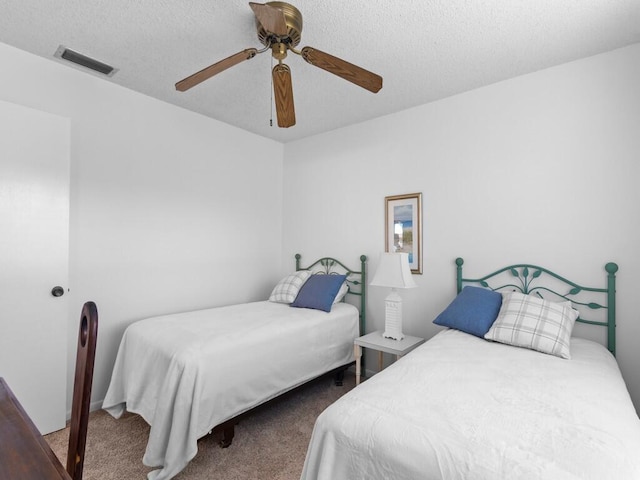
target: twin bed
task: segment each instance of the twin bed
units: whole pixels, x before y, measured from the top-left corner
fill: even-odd
[[[462,274],[463,259],[456,259],[458,297],[434,322],[450,327],[341,398],[320,415],[314,427],[302,475],[302,480],[373,479],[472,479],[627,480],[640,479],[640,423],[615,360],[615,264],[607,264],[607,288],[584,287],[534,265],[513,265],[481,278],[467,279]],[[562,312],[571,326],[580,309],[578,321],[606,327],[608,349],[595,342],[573,337],[563,346],[563,326],[546,309]],[[481,300],[502,291],[497,309]],[[477,331],[478,324],[491,317],[493,324]],[[521,302],[531,302],[545,306],[539,310]],[[474,285],[481,288],[468,290],[464,285]],[[520,302],[513,308],[514,297]]]
[[[640,479],[640,423],[615,360],[615,264],[607,264],[607,287],[584,287],[543,268],[531,265],[512,265],[480,278],[465,278],[462,273],[463,259],[456,259],[458,296],[434,322],[449,327],[410,353],[342,397],[317,417],[302,474],[302,480],[413,479],[608,479],[625,480]],[[221,424],[227,431],[226,440],[229,444],[235,419],[247,411],[322,374],[346,368],[353,362],[353,340],[365,332],[365,256],[360,257],[360,270],[351,270],[333,258],[323,258],[304,268],[296,254],[296,273],[277,284],[269,301],[159,317],[134,323],[125,331],[103,407],[117,417],[127,410],[141,415],[152,427],[143,463],[162,469],[150,472],[149,479],[169,479],[181,471],[197,452],[197,440]],[[344,301],[330,304],[327,312],[317,309],[314,297],[309,305],[299,303],[308,278],[320,278],[304,272],[318,270],[323,274],[344,274],[349,293],[359,296],[359,310]],[[593,341],[570,337],[574,321],[605,327],[607,348]]]
[[[351,269],[332,257],[321,258],[307,267],[300,266],[300,255],[296,255],[296,272],[284,278],[274,287],[270,300],[157,317],[139,321],[128,327],[121,342],[103,408],[118,419],[125,411],[140,414],[151,427],[143,463],[148,466],[161,468],[149,473],[149,479],[168,479],[180,472],[197,453],[197,440],[219,425],[224,431],[223,446],[229,446],[233,437],[233,427],[239,415],[323,374],[335,371],[338,375],[353,362],[353,342],[364,328],[365,276],[366,256],[361,256],[359,269]],[[346,301],[337,301],[340,295],[359,299],[359,309]],[[324,280],[330,281],[332,285],[326,289]],[[337,290],[338,297],[330,296]]]

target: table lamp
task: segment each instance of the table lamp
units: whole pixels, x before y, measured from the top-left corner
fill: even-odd
[[[397,290],[400,288],[413,288],[417,286],[413,279],[410,268],[408,258],[408,253],[381,253],[378,266],[373,279],[369,285],[374,286],[378,286],[391,288],[391,292],[385,299],[385,328],[383,336],[397,340],[401,340],[405,337],[402,332],[402,299]]]

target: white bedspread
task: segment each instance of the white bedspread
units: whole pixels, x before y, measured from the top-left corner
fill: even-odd
[[[372,479],[388,480],[440,479],[455,480],[543,479],[554,480],[640,480],[640,423],[614,358],[601,346],[590,341],[573,338],[571,346],[572,360],[567,360],[519,348],[496,344],[453,330],[446,330],[347,394],[322,413],[315,425],[301,479],[345,480]]]
[[[269,302],[255,302],[244,304],[152,318],[137,322],[128,327],[122,339],[103,408],[117,418],[126,410],[141,415],[151,426],[149,439],[143,461],[146,466],[163,467],[148,474],[149,479],[168,479],[179,473],[197,453],[197,439],[205,435],[215,426],[319,375],[353,361],[353,341],[358,335],[358,310],[345,302],[334,305],[330,313]]]

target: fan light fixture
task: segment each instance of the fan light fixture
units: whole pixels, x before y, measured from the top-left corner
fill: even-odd
[[[382,77],[355,65],[311,47],[307,46],[298,51],[295,47],[300,43],[303,20],[299,10],[286,2],[273,1],[263,4],[252,2],[248,3],[255,14],[258,38],[265,47],[261,49],[247,48],[185,78],[175,84],[177,90],[183,92],[227,69],[266,51],[271,50],[273,58],[278,61],[272,72],[274,95],[278,125],[283,128],[292,127],[296,123],[290,67],[283,63],[289,51],[301,56],[308,63],[338,76],[374,93],[378,92],[382,87]]]
[[[402,299],[397,290],[398,289],[414,288],[418,286],[414,281],[412,276],[408,259],[408,253],[381,253],[379,260],[379,264],[373,279],[369,285],[391,288],[391,292],[385,299],[385,329],[383,335],[384,337],[397,340],[401,340],[405,337],[402,331]]]

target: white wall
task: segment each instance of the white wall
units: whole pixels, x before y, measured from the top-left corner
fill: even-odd
[[[80,309],[85,300],[96,301],[100,319],[93,396],[96,405],[104,397],[121,335],[128,324],[146,316],[266,298],[281,269],[282,202],[282,145],[120,87],[95,76],[0,44],[0,62],[4,67],[0,80],[0,99],[71,118],[70,316],[69,320],[68,389],[72,386]]]
[[[355,267],[359,253],[369,255],[369,272],[374,272],[379,254],[384,248],[384,196],[408,193],[423,192],[424,275],[415,277],[420,288],[403,292],[406,333],[429,337],[439,330],[430,323],[455,295],[454,258],[464,256],[466,274],[481,276],[507,264],[524,262],[542,265],[584,285],[606,286],[605,262],[618,262],[618,361],[636,406],[640,411],[640,350],[636,347],[640,334],[638,295],[640,288],[640,217],[640,157],[640,43],[636,45],[503,82],[417,108],[286,145],[284,168],[284,231],[283,260],[300,249],[309,258],[325,254],[352,260]],[[384,322],[383,299],[387,292],[372,286],[368,303],[368,331],[382,328]]]
[[[283,146],[114,85],[99,78],[0,44],[0,59],[5,67],[0,78],[0,99],[71,118],[71,316],[69,320],[69,385],[73,371],[78,317],[83,301],[91,299],[97,302],[101,318],[93,400],[104,397],[120,336],[127,324],[149,315],[264,298],[281,272],[292,268],[292,255],[299,251],[308,262],[321,255],[333,255],[356,267],[359,254],[369,255],[371,272],[384,245],[384,196],[422,191],[424,204],[424,274],[416,278],[420,288],[404,292],[406,332],[430,337],[438,330],[430,322],[455,295],[453,259],[463,255],[468,274],[481,274],[505,264],[523,261],[540,264],[585,284],[604,282],[603,264],[618,261],[618,359],[637,407],[640,403],[640,373],[634,367],[640,359],[634,344],[640,336],[637,301],[640,234],[638,223],[640,134],[640,44],[522,77],[400,113]],[[383,325],[382,300],[386,292],[371,287],[368,305],[369,331]]]

